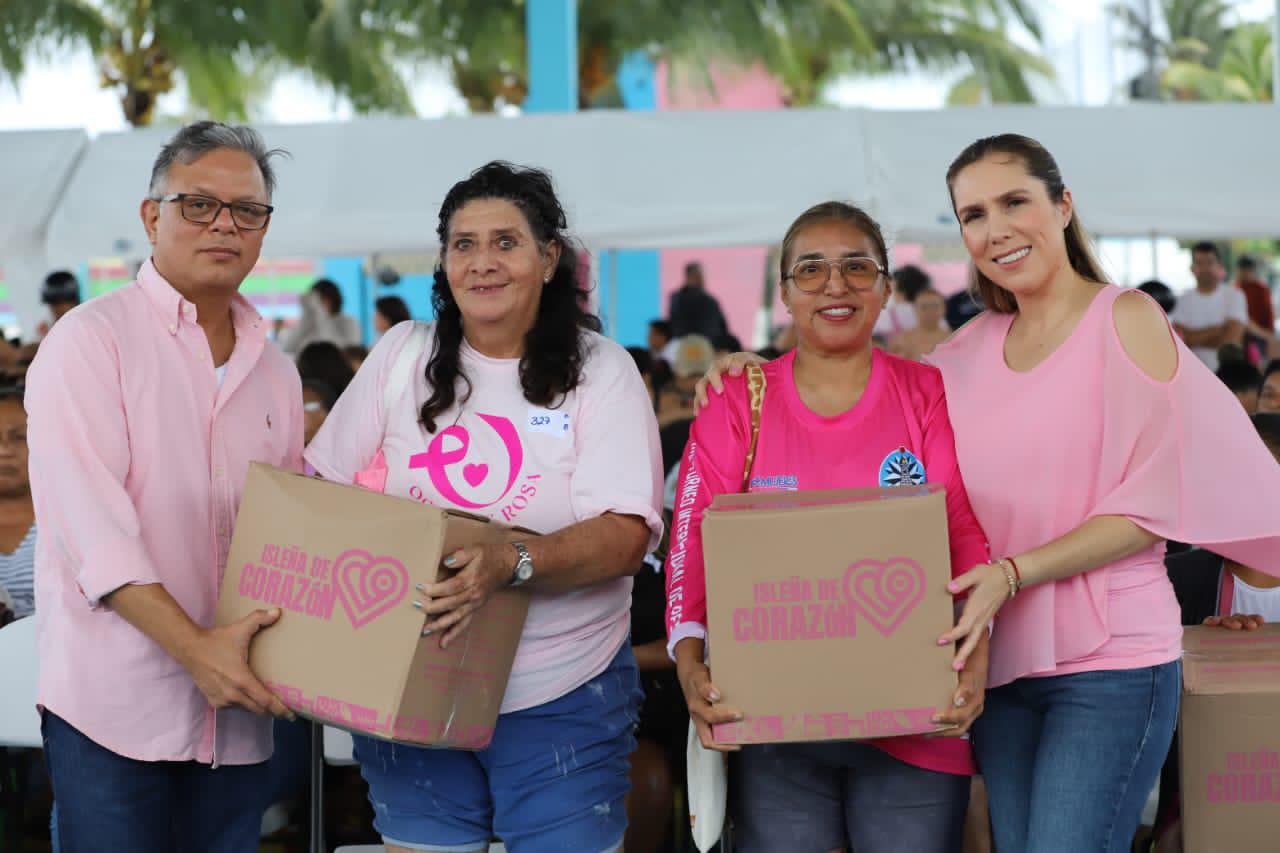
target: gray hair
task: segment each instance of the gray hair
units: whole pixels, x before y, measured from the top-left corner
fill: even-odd
[[[289,156],[284,149],[267,149],[264,141],[259,133],[249,126],[236,126],[205,120],[183,126],[162,149],[154,162],[149,189],[150,197],[157,198],[161,197],[170,167],[176,162],[186,165],[215,150],[228,149],[243,152],[254,158],[262,175],[269,200],[273,195],[276,181],[270,159],[278,155]]]

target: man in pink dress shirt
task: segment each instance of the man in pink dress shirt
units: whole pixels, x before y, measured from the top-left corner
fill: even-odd
[[[261,610],[230,626],[215,628],[213,617],[242,486],[250,460],[300,470],[303,435],[300,380],[294,367],[266,338],[267,324],[237,290],[258,259],[271,214],[272,158],[256,131],[202,121],[181,129],[159,153],[140,212],[153,252],[132,284],[72,310],[51,330],[29,372],[27,397],[32,488],[39,530],[35,569],[41,666],[39,693],[46,756],[57,805],[60,849],[65,853],[88,851],[254,851],[267,792],[272,716],[289,716],[283,705],[253,674],[246,663],[249,641],[279,613]]]

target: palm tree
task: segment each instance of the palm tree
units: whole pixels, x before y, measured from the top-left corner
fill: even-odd
[[[1131,2],[1117,2],[1110,5],[1110,11],[1130,33],[1125,44],[1144,52],[1153,51],[1157,57],[1165,62],[1182,61],[1200,61],[1213,67],[1221,57],[1230,33],[1226,20],[1231,11],[1231,4],[1225,0],[1160,0],[1160,17],[1164,24],[1163,32],[1156,27],[1154,21],[1147,21]]]
[[[969,67],[968,87],[991,101],[1032,101],[1027,72],[1052,77],[1052,70],[1042,58],[1009,42],[1004,28],[1017,22],[1038,38],[1038,23],[1028,5],[1018,0],[921,0],[913,3],[885,0],[778,0],[757,16],[731,14],[709,15],[701,27],[690,28],[688,38],[674,43],[676,60],[695,61],[711,46],[724,55],[747,62],[756,57],[782,81],[790,105],[805,106],[819,102],[826,85],[839,76],[852,73],[874,74],[918,68],[937,70]]]
[[[1230,33],[1217,66],[1213,68],[1196,61],[1172,61],[1161,76],[1162,87],[1178,100],[1253,102],[1273,100],[1272,84],[1274,71],[1272,51],[1272,29],[1270,23],[1249,23],[1237,27]]]
[[[579,59],[580,107],[619,105],[614,73],[625,54],[638,50],[671,62],[679,74],[691,74],[709,83],[711,63],[748,64],[759,61],[783,83],[788,103],[799,106],[819,103],[825,85],[845,72],[878,73],[915,67],[936,69],[971,68],[970,86],[992,101],[1030,101],[1027,73],[1052,75],[1043,59],[1008,42],[1004,25],[1016,22],[1038,36],[1036,20],[1026,0],[768,0],[630,0],[626,3],[594,2],[579,5]],[[474,112],[520,101],[527,87],[524,36],[524,4],[516,0],[480,4],[469,0],[383,0],[383,12],[417,31],[421,57],[444,60],[453,70],[454,80]]]
[[[1225,0],[1161,0],[1159,13],[1163,28],[1154,20],[1148,20],[1130,1],[1113,3],[1108,9],[1128,33],[1122,43],[1147,55],[1154,66],[1135,83],[1135,91],[1144,90],[1144,97],[1173,97],[1163,80],[1164,70],[1175,64],[1192,63],[1209,69],[1216,68],[1223,56],[1232,31],[1227,19],[1232,11],[1231,4]]]
[[[303,68],[318,81],[347,97],[358,111],[413,112],[408,92],[391,63],[398,50],[406,49],[401,36],[379,14],[375,0],[244,0],[234,3],[217,0],[5,0],[0,22],[0,72],[17,79],[32,55],[48,55],[56,48],[87,46],[98,60],[102,86],[118,93],[125,118],[134,126],[148,125],[154,117],[157,98],[184,81],[192,102],[216,118],[246,118],[251,98],[269,88],[272,68]]]

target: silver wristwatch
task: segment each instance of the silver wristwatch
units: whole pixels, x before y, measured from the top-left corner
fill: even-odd
[[[527,583],[532,579],[534,572],[534,564],[531,557],[524,544],[516,542],[511,544],[518,554],[518,559],[512,571],[509,582],[509,586],[518,587]]]

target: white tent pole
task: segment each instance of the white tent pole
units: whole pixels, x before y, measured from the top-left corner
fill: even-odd
[[[1272,97],[1273,105],[1280,105],[1280,0],[1276,0],[1272,23],[1273,27],[1272,40],[1273,75],[1272,88]]]
[[[607,315],[607,322],[605,331],[608,336],[616,338],[619,323],[617,314],[618,310],[618,255],[617,251],[609,250],[607,254],[606,266],[607,270],[607,285],[605,289],[607,297],[607,302],[605,307]]]

